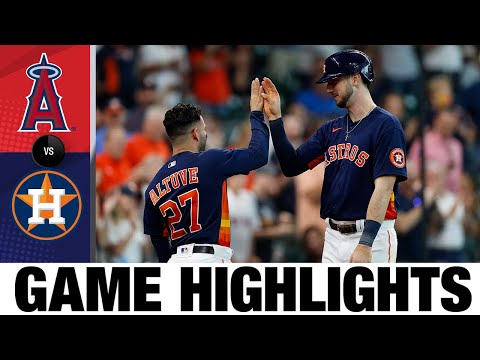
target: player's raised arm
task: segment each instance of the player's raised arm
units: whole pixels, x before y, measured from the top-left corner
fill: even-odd
[[[324,141],[320,140],[320,130],[315,134],[296,150],[294,148],[288,139],[284,129],[283,122],[281,115],[281,105],[280,96],[274,84],[268,77],[264,77],[262,83],[264,91],[262,95],[264,102],[264,112],[267,118],[270,122],[270,129],[272,136],[273,143],[283,174],[288,177],[296,176],[313,167],[324,160],[324,154],[325,150],[322,145]]]
[[[258,78],[256,78],[252,81],[251,88],[251,95],[250,102],[251,114],[250,118],[251,120],[252,136],[247,150],[252,154],[251,164],[252,170],[263,166],[267,164],[268,160],[269,132],[266,124],[265,124],[263,112],[264,102],[262,97],[263,89]]]
[[[251,83],[250,115],[251,129],[252,133],[250,142],[247,148],[236,148],[232,150],[209,149],[210,156],[214,156],[215,169],[222,172],[227,177],[239,174],[247,174],[251,171],[266,165],[268,161],[269,147],[269,130],[264,118],[263,108],[262,87],[258,78]]]

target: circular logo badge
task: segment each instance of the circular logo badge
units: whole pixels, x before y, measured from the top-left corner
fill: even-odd
[[[15,221],[22,231],[31,237],[40,240],[56,240],[66,235],[77,225],[82,209],[82,205],[80,193],[73,181],[66,176],[58,172],[49,170],[44,170],[36,172],[25,177],[15,189],[12,200],[12,212]]]
[[[65,150],[64,146],[62,142],[58,137],[51,135],[44,135],[37,139],[34,144],[32,148],[32,155],[36,163],[44,167],[50,167],[57,166],[63,159],[65,155]]]
[[[405,157],[403,149],[399,148],[394,148],[390,153],[390,160],[392,164],[398,168],[403,168],[405,165]]]

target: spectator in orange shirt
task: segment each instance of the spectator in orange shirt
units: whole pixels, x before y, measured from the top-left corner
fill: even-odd
[[[230,60],[230,53],[229,48],[223,45],[207,45],[203,47],[189,49],[189,56],[192,67],[192,87],[195,98],[205,111],[210,112],[214,114],[222,119],[226,117],[228,112],[228,103],[232,95],[232,87],[228,72]]]
[[[123,127],[117,126],[108,129],[105,138],[104,151],[96,156],[97,190],[100,196],[103,196],[110,191],[127,181],[130,174],[130,167],[123,155],[126,141],[126,132]]]
[[[129,165],[133,168],[142,162],[143,159],[148,155],[153,154],[157,154],[163,157],[165,160],[169,158],[171,154],[171,147],[169,142],[166,138],[166,132],[163,123],[165,112],[163,109],[157,106],[150,106],[146,112],[144,122],[142,126],[142,132],[134,135],[129,139],[125,149],[125,158]]]

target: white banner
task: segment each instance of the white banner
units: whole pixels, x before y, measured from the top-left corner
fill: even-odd
[[[432,314],[480,314],[480,263],[442,264],[402,264],[390,265],[368,264],[363,265],[337,264],[332,265],[304,263],[300,264],[124,264],[50,263],[1,263],[0,268],[0,314],[198,314]]]

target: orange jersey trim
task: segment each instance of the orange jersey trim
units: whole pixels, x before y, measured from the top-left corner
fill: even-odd
[[[324,154],[314,159],[308,163],[309,170],[310,169],[312,169],[322,162],[325,161],[325,156]]]
[[[392,191],[390,198],[387,208],[385,216],[385,220],[392,220],[397,218],[397,211],[395,207],[395,196],[393,192]]]
[[[218,239],[218,244],[223,246],[230,247],[230,226],[229,211],[228,202],[227,187],[227,183],[228,182],[224,181],[222,187],[222,199],[221,220]]]

